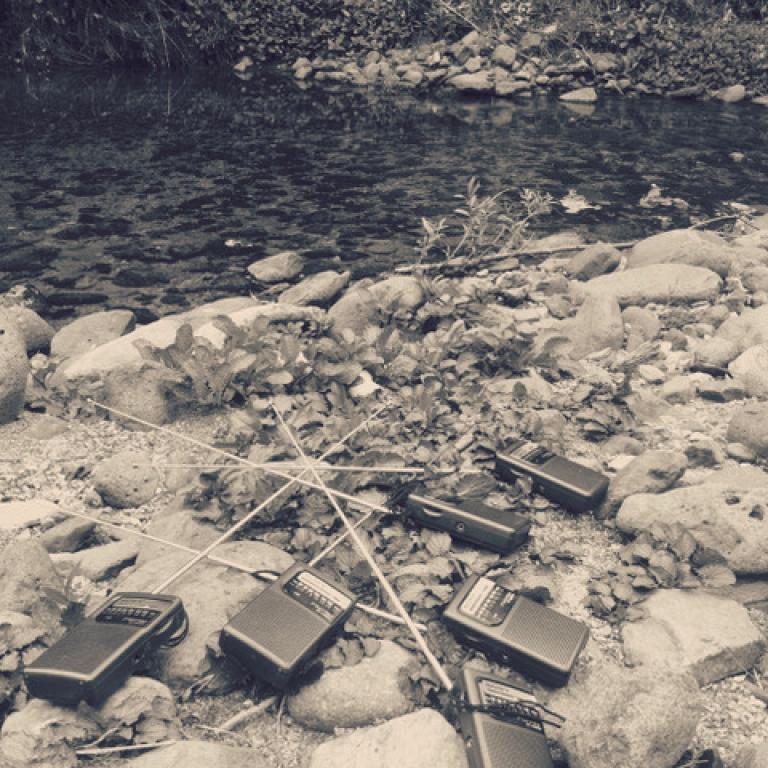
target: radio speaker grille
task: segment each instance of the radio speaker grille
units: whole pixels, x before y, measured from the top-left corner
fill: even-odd
[[[301,605],[277,593],[273,590],[267,589],[231,621],[231,626],[248,637],[254,644],[269,649],[290,666],[298,659],[317,638],[319,634],[328,629],[328,624]]]
[[[490,768],[551,768],[552,762],[546,739],[543,734],[532,731],[525,728],[502,722],[489,717],[482,717],[480,726],[487,748],[490,759]]]
[[[537,656],[548,661],[551,665],[563,668],[569,668],[585,640],[586,626],[526,598],[518,598],[503,633],[503,638],[516,646],[528,649],[535,649]]]

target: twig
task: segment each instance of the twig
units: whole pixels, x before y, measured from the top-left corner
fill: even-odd
[[[426,470],[422,468],[375,466],[353,466],[320,464],[316,467],[322,471],[341,472],[415,474],[423,474]],[[212,463],[208,464],[176,463],[131,464],[135,467],[152,467],[157,469],[172,468],[211,469],[223,469],[239,467],[238,463]],[[284,462],[265,462],[249,468],[253,469],[268,469],[273,468],[295,470],[303,470],[305,466]]]
[[[282,736],[282,718],[287,697],[285,695],[281,695],[278,710],[276,718],[276,727],[278,738]]]
[[[273,696],[261,702],[242,711],[221,724],[216,730],[229,731],[243,723],[247,720],[259,716],[263,714],[278,701],[278,696]]]
[[[714,223],[731,220],[738,219],[741,217],[741,214],[729,214],[711,218],[690,226],[688,229],[691,230],[699,229]]]
[[[93,748],[97,747],[101,743],[106,739],[119,731],[119,728],[116,727],[109,729],[93,741],[87,744],[83,745],[82,749]]]
[[[117,754],[132,751],[144,751],[166,746],[170,746],[178,742],[178,740],[173,739],[160,742],[155,742],[147,744],[138,744],[98,748],[87,748],[76,750],[76,756],[92,756],[113,754]]]
[[[520,249],[512,255],[523,255],[527,256],[534,255],[547,255],[584,249],[593,244],[587,243],[569,246],[563,246],[550,249],[534,250]],[[625,249],[633,247],[639,240],[609,243],[599,243],[602,245],[619,249]]]

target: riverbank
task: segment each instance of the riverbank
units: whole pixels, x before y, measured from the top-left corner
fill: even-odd
[[[61,709],[24,697],[21,668],[62,634],[64,621],[111,590],[145,590],[187,559],[156,539],[200,549],[279,486],[250,469],[205,467],[228,460],[203,446],[214,445],[253,462],[296,461],[269,403],[274,403],[307,450],[317,456],[381,403],[389,409],[332,457],[335,464],[368,465],[370,472],[329,475],[328,481],[368,503],[382,506],[397,482],[374,468],[421,467],[427,492],[519,510],[532,520],[530,541],[506,558],[417,526],[394,511],[375,513],[365,525],[368,541],[451,677],[473,652],[442,628],[439,612],[468,574],[485,573],[588,625],[591,638],[566,689],[535,685],[538,698],[570,719],[552,742],[574,765],[671,767],[716,748],[728,768],[748,768],[750,744],[768,743],[765,703],[768,588],[764,516],[768,477],[768,409],[764,375],[768,325],[768,222],[765,216],[732,224],[723,236],[693,229],[668,231],[620,249],[561,237],[525,245],[542,256],[532,260],[520,251],[413,266],[413,273],[355,282],[337,269],[306,276],[300,253],[283,253],[252,263],[249,276],[261,284],[263,300],[237,296],[137,327],[126,312],[87,315],[54,333],[28,306],[34,297],[15,295],[16,308],[3,314],[4,344],[20,326],[32,372],[18,417],[2,427],[0,605],[8,630],[2,657],[0,755],[14,765],[75,766],[75,750],[184,739],[172,754],[261,766],[358,764],[375,749],[384,768],[402,764],[393,743],[414,744],[413,766],[463,765],[462,746],[441,713],[446,700],[402,627],[358,613],[323,657],[325,672],[272,713],[268,688],[248,684],[220,655],[216,633],[264,585],[219,563],[202,564],[176,587],[190,615],[191,635],[179,646],[161,654],[155,678],[133,677],[129,691],[97,709]],[[312,559],[340,530],[331,507],[308,488],[263,511],[238,541],[222,546],[220,555],[264,570]],[[609,476],[607,500],[591,514],[570,514],[524,485],[503,484],[493,473],[493,451],[518,434]],[[354,549],[342,544],[324,560],[326,573],[375,601],[372,576]],[[88,398],[178,432],[140,431],[125,416],[107,422]],[[149,542],[120,529],[65,517],[68,510],[157,537]],[[263,704],[238,726],[226,721],[259,701]],[[165,759],[159,751],[134,763],[145,768]]]

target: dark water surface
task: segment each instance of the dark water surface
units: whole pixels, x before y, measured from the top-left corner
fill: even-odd
[[[248,291],[244,268],[253,260],[289,247],[306,251],[311,271],[344,265],[360,277],[411,260],[421,232],[419,219],[450,211],[471,175],[478,175],[485,193],[532,187],[560,198],[571,189],[602,208],[568,215],[560,205],[537,225],[542,234],[573,227],[593,239],[626,240],[689,222],[689,215],[714,216],[729,202],[768,203],[768,110],[756,106],[603,98],[595,110],[576,111],[545,97],[525,102],[487,101],[403,92],[305,89],[278,74],[261,74],[244,83],[229,73],[164,74],[60,73],[47,78],[0,74],[0,291],[18,282],[32,282],[51,298],[50,316],[61,318],[107,306],[143,309],[142,320],[214,298]],[[690,212],[637,205],[652,183],[690,204]],[[742,163],[729,158],[731,152],[745,153]]]

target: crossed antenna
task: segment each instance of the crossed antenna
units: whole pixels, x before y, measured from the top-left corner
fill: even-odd
[[[168,428],[153,423],[98,402],[92,399],[87,399],[91,404],[105,411],[222,455],[243,465],[261,469],[268,473],[289,480],[286,484],[273,493],[210,545],[198,553],[154,590],[155,594],[160,593],[194,566],[199,561],[209,556],[212,550],[242,528],[265,507],[296,484],[322,491],[328,498],[346,528],[346,532],[366,560],[395,607],[400,618],[409,630],[443,687],[449,691],[452,687],[452,682],[428,646],[421,633],[357,532],[356,528],[341,508],[339,498],[389,514],[389,509],[328,487],[323,481],[311,459],[306,455],[274,404],[270,403],[281,425],[301,458],[304,467],[299,475],[293,476],[271,466],[267,467]],[[319,457],[320,463],[389,406],[384,405]],[[308,472],[315,477],[315,482],[304,479]]]

